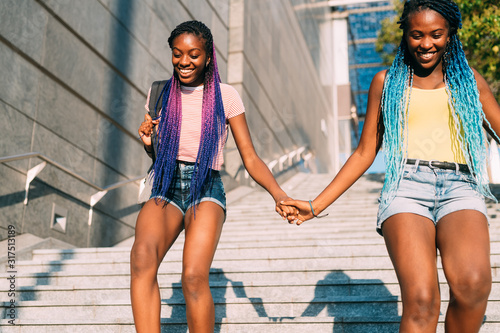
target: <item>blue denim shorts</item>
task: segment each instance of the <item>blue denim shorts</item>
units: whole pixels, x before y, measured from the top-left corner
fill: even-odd
[[[433,168],[427,166],[406,164],[404,168],[403,175],[395,197],[389,205],[384,208],[380,204],[377,220],[377,232],[382,235],[381,229],[383,222],[393,215],[400,213],[411,213],[423,216],[431,220],[436,225],[442,217],[453,212],[461,210],[475,210],[481,212],[487,217],[487,211],[483,195],[478,192],[477,185],[472,175],[468,172],[464,172],[453,170]]]
[[[185,215],[188,209],[192,207],[190,193],[191,181],[195,164],[190,162],[177,161],[175,173],[166,197],[152,194],[150,198],[163,200],[176,207]],[[212,170],[211,178],[205,182],[199,198],[195,204],[207,201],[216,203],[218,206],[219,204],[226,214],[226,196],[219,171]]]

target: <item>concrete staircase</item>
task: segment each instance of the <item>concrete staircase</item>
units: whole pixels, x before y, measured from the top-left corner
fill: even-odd
[[[273,199],[260,189],[240,188],[228,194],[228,216],[212,268],[211,286],[216,308],[216,332],[397,332],[401,307],[398,284],[382,238],[375,231],[377,200],[382,183],[380,176],[370,175],[364,177],[328,210],[329,217],[308,221],[301,226],[289,225],[274,213]],[[17,261],[14,274],[6,272],[0,274],[1,332],[73,332],[134,332],[129,293],[129,253],[132,239],[112,248],[89,248],[58,250],[34,250],[31,261]],[[167,255],[158,272],[162,298],[162,320],[164,332],[187,332],[184,303],[180,283],[181,257],[183,234]],[[497,274],[500,258],[499,209],[491,204],[489,208],[491,227],[492,260],[494,281],[485,321],[481,332],[500,332],[500,279]],[[329,183],[331,176],[299,173],[282,186],[293,197],[311,199]],[[442,284],[442,313],[447,306],[448,294],[444,276],[440,270]],[[9,278],[15,274],[15,296],[9,296]],[[9,325],[9,315],[13,310],[16,314],[15,325]],[[444,332],[442,314],[440,321],[438,332]],[[10,307],[10,299],[15,299],[15,307]]]

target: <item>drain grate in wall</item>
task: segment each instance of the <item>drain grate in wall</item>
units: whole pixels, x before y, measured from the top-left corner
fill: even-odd
[[[64,233],[66,232],[67,220],[68,210],[59,206],[54,203],[53,204],[51,223],[51,228],[60,232]]]

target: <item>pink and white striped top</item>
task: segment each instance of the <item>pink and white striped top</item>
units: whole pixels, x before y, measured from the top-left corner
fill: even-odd
[[[188,162],[195,162],[197,156],[201,134],[201,130],[203,91],[203,86],[193,87],[181,86],[182,110],[181,132],[180,136],[179,149],[177,159]],[[226,120],[244,113],[245,109],[241,98],[238,93],[232,86],[221,83],[220,86]],[[223,163],[223,149],[227,139],[227,122],[226,125],[226,136],[221,139],[218,155],[213,170],[220,170]],[[149,106],[150,91],[149,91],[145,107],[148,112]]]

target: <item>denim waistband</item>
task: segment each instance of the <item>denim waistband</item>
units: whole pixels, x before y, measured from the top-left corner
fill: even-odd
[[[197,163],[195,162],[191,162],[179,160],[176,160],[177,165],[178,164],[185,165],[194,165]]]

